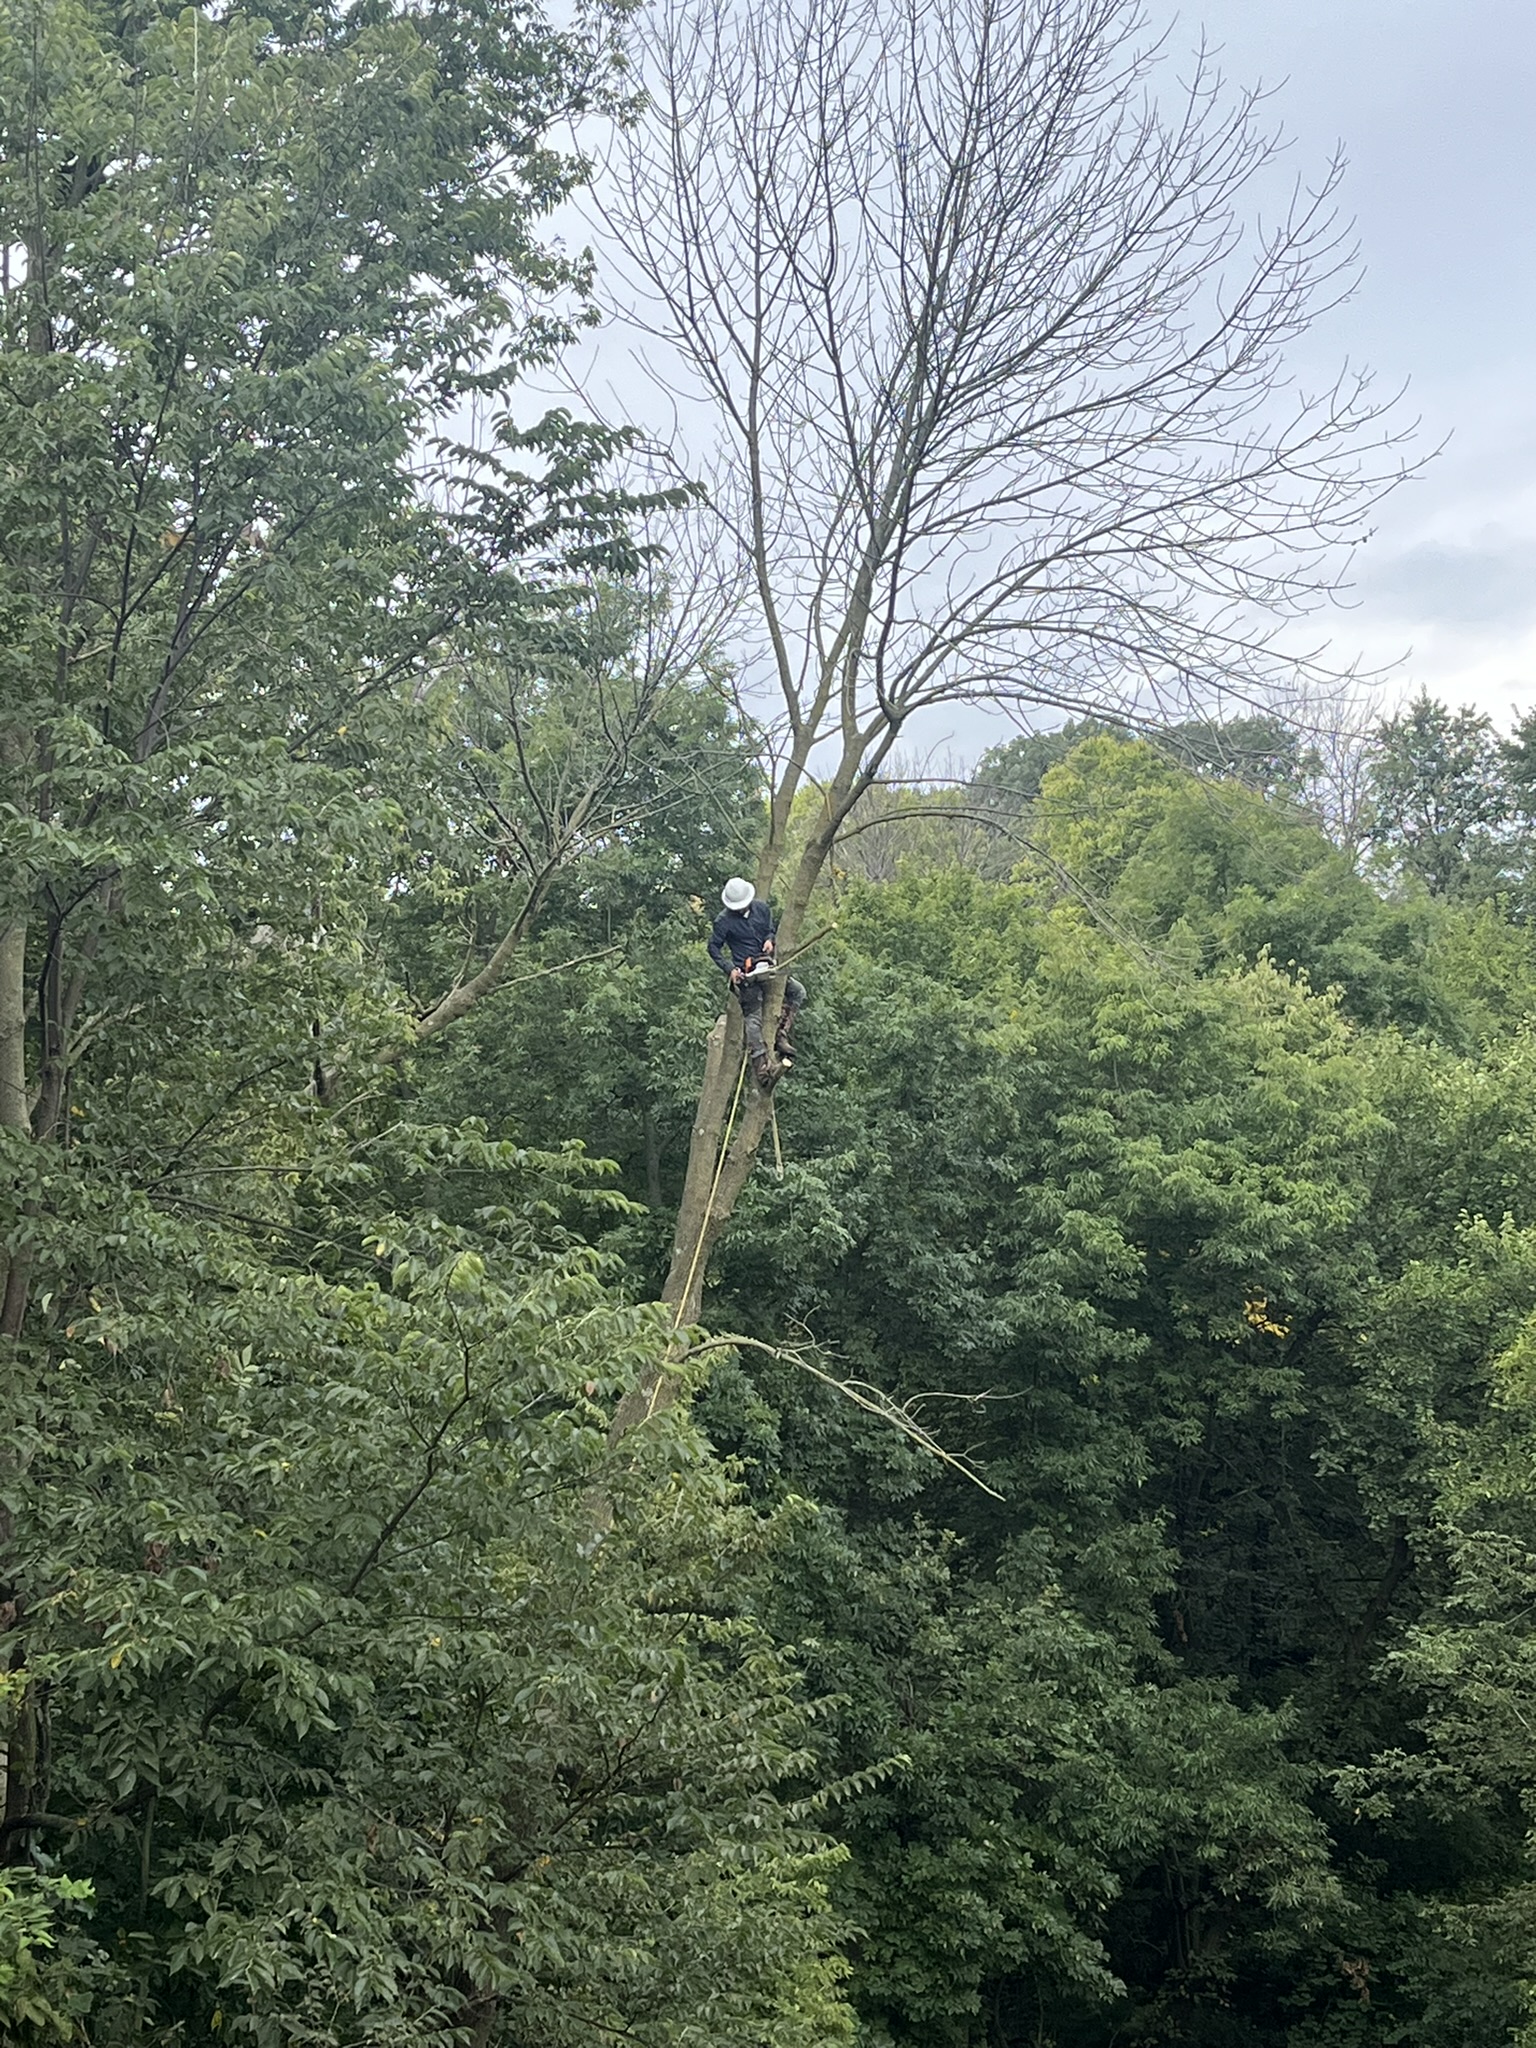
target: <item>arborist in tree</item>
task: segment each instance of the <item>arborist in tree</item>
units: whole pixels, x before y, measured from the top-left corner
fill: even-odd
[[[768,903],[756,897],[751,883],[738,877],[728,880],[722,891],[723,911],[716,917],[708,944],[709,957],[727,975],[742,1009],[749,1058],[756,1080],[764,1087],[770,1087],[793,1062],[792,1024],[807,997],[804,986],[793,976],[788,977],[772,1056],[767,1049],[763,1031],[763,1014],[769,982],[779,970],[775,958],[775,921]]]

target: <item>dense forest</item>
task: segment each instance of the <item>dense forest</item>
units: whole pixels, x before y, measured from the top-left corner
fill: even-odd
[[[1341,734],[1317,696],[1227,629],[1198,689],[1142,700],[1137,681],[1200,668],[1199,615],[1173,602],[1261,524],[1254,475],[1218,489],[1189,351],[1169,345],[1157,462],[1123,395],[1085,477],[1116,469],[1125,525],[1073,528],[1041,646],[1079,604],[1080,676],[952,658],[992,630],[997,588],[889,668],[867,555],[827,663],[775,727],[689,539],[703,494],[574,409],[511,402],[581,332],[601,280],[546,224],[588,172],[571,125],[637,122],[624,11],[551,21],[506,1],[175,7],[152,0],[0,0],[0,2037],[22,2044],[367,2048],[1475,2048],[1536,2039],[1536,734],[1420,695]],[[766,1094],[738,1064],[739,1021],[703,948],[727,876],[779,881],[810,992],[792,1069]],[[916,710],[981,698],[1038,715],[951,776],[905,770],[899,744]],[[1060,372],[1080,398],[1146,323],[1185,332],[1143,294],[1106,313],[1099,360]],[[1026,16],[1122,49],[1124,7],[1022,0]],[[1119,135],[1096,206],[1163,172],[1150,129]],[[1204,391],[1254,388],[1253,324],[1209,347]],[[1158,477],[1179,480],[1162,554],[1122,567]],[[1285,595],[1269,558],[1230,598]],[[857,643],[875,683],[826,683]],[[1300,549],[1286,497],[1269,537]]]

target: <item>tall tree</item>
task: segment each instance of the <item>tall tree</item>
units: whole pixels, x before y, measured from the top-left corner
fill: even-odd
[[[602,93],[610,23],[601,8],[570,33],[479,0],[301,10],[0,0],[0,616],[1,1241],[7,1265],[0,1377],[0,2036],[316,2044],[678,2042],[697,2024],[739,2048],[819,2048],[845,2034],[823,1898],[829,1849],[792,1809],[805,1729],[794,1676],[750,1618],[750,1586],[772,1532],[726,1499],[720,1470],[682,1426],[643,1459],[606,1452],[605,1408],[665,1347],[664,1318],[630,1306],[575,1227],[605,1212],[599,1169],[409,1122],[398,1076],[366,1058],[409,1039],[409,1005],[378,935],[412,874],[415,781],[475,850],[472,887],[504,875],[481,829],[511,791],[531,828],[518,894],[595,824],[621,838],[616,779],[646,808],[674,664],[637,646],[624,501],[599,475],[614,438],[558,416],[525,433],[501,419],[510,382],[566,332],[583,277],[534,243],[534,222],[581,171],[548,134]],[[615,1500],[623,1526],[593,1546],[591,1490]],[[390,1096],[388,1112],[327,1076],[349,1066]]]
[[[133,1186],[161,1205],[198,1208],[187,1172],[264,1175],[236,1134],[306,1148],[325,1074],[350,1042],[388,1042],[391,999],[358,944],[390,874],[394,818],[377,764],[413,714],[413,688],[433,647],[467,612],[502,620],[540,608],[572,555],[585,570],[634,561],[596,472],[614,440],[557,416],[525,433],[500,421],[509,384],[568,331],[583,276],[536,244],[533,225],[582,168],[548,143],[552,126],[600,97],[611,52],[605,13],[564,34],[530,12],[516,32],[480,4],[322,11],[2,0],[0,26],[0,767],[0,1335],[15,1398],[0,1452],[0,1610],[15,1698],[6,1722],[6,1856],[27,1860],[50,1781],[46,1686],[30,1680],[35,1608],[53,1586],[23,1519],[37,1361],[50,1311],[89,1285],[101,1251],[83,1219],[115,1210]],[[477,407],[492,415],[481,448],[422,449]]]
[[[639,72],[653,104],[612,166],[613,224],[629,260],[632,317],[670,349],[672,366],[718,432],[709,477],[724,572],[744,588],[740,674],[753,707],[767,706],[773,793],[756,882],[783,893],[782,948],[793,948],[838,829],[917,713],[976,699],[1139,720],[1226,691],[1264,702],[1296,675],[1274,644],[1278,625],[1333,581],[1335,544],[1353,540],[1395,458],[1361,377],[1309,399],[1286,382],[1283,352],[1347,272],[1327,179],[1261,235],[1246,225],[1247,195],[1274,156],[1252,96],[1229,101],[1204,62],[1186,86],[1153,98],[1154,57],[1130,0],[891,0],[857,11],[836,0],[789,0],[764,14],[701,0],[671,0],[641,26]],[[749,1092],[717,1171],[735,1088],[735,1016],[711,1044],[666,1293],[683,1323],[696,1316],[704,1267],[749,1174],[771,1110]],[[813,823],[788,865],[796,800],[813,777],[819,791]]]
[[[1506,771],[1521,767],[1521,742],[1501,747],[1490,718],[1467,707],[1457,712],[1422,691],[1406,709],[1380,726],[1370,768],[1374,843],[1379,861],[1391,872],[1440,896],[1488,893],[1498,887],[1508,850],[1506,825],[1514,808]]]
[[[536,243],[533,223],[579,175],[579,161],[549,146],[551,127],[600,96],[610,51],[604,13],[563,34],[531,14],[514,37],[481,5],[356,10],[274,21],[253,7],[117,9],[94,0],[4,0],[0,22],[0,420],[9,456],[0,484],[0,785],[7,855],[0,887],[0,1128],[45,1142],[58,1136],[103,954],[146,908],[196,886],[212,841],[240,834],[237,812],[303,816],[318,798],[305,777],[355,765],[365,729],[396,711],[399,684],[458,619],[527,605],[529,573],[619,539],[594,470],[614,440],[555,415],[530,432],[495,423],[510,383],[569,332],[583,274]],[[27,1257],[12,1246],[0,1330],[15,1335],[25,1310]],[[476,409],[494,422],[475,450],[458,433],[437,462],[419,451]]]

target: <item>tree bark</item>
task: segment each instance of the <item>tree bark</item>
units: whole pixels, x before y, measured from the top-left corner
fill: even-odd
[[[710,1256],[722,1236],[748,1180],[772,1116],[772,1097],[748,1074],[741,1079],[741,1098],[723,1158],[718,1150],[726,1131],[696,1126],[695,1156],[690,1157],[690,1176],[696,1167],[707,1171],[707,1180],[680,1212],[671,1268],[662,1296],[673,1308],[679,1327],[698,1321]],[[738,1061],[734,1071],[728,1068],[726,1078],[734,1084],[740,1069]]]
[[[710,1258],[726,1231],[772,1121],[774,1101],[745,1070],[744,1029],[740,1007],[732,1000],[707,1037],[704,1073],[693,1124],[685,1180],[676,1221],[669,1271],[660,1298],[673,1309],[674,1327],[681,1331],[699,1320]],[[866,755],[862,735],[852,735],[826,792],[823,815],[794,868],[778,930],[779,951],[790,955],[840,828],[896,737],[894,730]],[[664,1365],[645,1377],[622,1398],[610,1427],[613,1443],[676,1400],[681,1380]],[[756,891],[766,898],[785,856],[788,808],[776,798],[766,845],[757,870]],[[772,1045],[783,1005],[783,982],[776,978],[765,1002],[763,1025],[766,1040]],[[786,767],[781,791],[802,776],[805,762],[793,757]]]
[[[27,926],[24,917],[18,917],[0,932],[0,1129],[31,1138],[26,1065],[26,1037],[27,1015],[25,972]],[[21,1246],[14,1244],[0,1248],[0,1337],[18,1336],[26,1299],[30,1262]]]
[[[25,1061],[26,1013],[25,960],[27,929],[25,917],[18,917],[0,931],[0,1129],[26,1134],[30,1130]]]
[[[700,1259],[694,1255],[711,1208],[720,1147],[735,1093],[744,1046],[740,1008],[734,1005],[720,1015],[706,1040],[705,1070],[691,1134],[688,1165],[674,1232],[673,1253],[661,1298],[674,1307],[679,1325],[696,1318]]]

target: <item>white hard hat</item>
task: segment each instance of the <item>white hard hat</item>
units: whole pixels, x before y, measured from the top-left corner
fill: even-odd
[[[739,877],[733,877],[727,881],[722,890],[721,899],[726,909],[733,911],[741,911],[748,907],[754,899],[755,891],[751,883]]]

